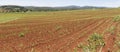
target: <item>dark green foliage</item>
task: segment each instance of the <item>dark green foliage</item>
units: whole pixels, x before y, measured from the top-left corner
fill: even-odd
[[[90,45],[93,44],[96,46],[104,46],[104,44],[105,44],[103,40],[103,36],[100,34],[95,33],[89,37],[88,41]]]
[[[0,8],[4,10],[3,12],[27,12],[29,10],[25,8],[26,7],[12,5],[4,5],[6,6],[1,6]]]
[[[120,21],[120,16],[117,16],[113,18],[113,21],[116,22]]]
[[[21,32],[19,35],[19,37],[24,37],[25,35],[25,33]]]
[[[82,44],[82,43],[78,45],[78,48],[82,48],[84,52],[91,52],[89,51],[93,52],[96,52],[96,50],[98,47],[102,47],[105,46],[105,41],[104,43],[103,36],[101,34],[95,33],[91,35],[88,39],[88,44],[86,45],[87,44]]]

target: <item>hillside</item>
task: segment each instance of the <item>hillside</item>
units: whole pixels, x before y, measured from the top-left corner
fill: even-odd
[[[102,9],[107,7],[101,7],[87,6],[83,6],[83,7],[71,5],[71,6],[57,7],[42,7],[28,6],[22,6],[10,5],[6,5],[4,6],[0,6],[0,9],[4,10],[1,12],[21,12],[34,11],[55,11],[68,10],[73,10],[86,9]]]
[[[24,8],[31,9],[34,11],[53,11],[66,10],[73,10],[86,9],[99,9],[108,8],[106,7],[100,7],[88,6],[82,6],[84,7],[77,6],[71,5],[73,6],[69,6],[59,7],[37,7],[31,6],[27,6]]]

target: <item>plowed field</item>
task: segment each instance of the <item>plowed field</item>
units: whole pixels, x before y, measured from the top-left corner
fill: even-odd
[[[119,42],[120,38],[119,33],[120,35],[120,25],[119,21],[114,22],[113,19],[114,21],[115,16],[119,16],[120,14],[120,9],[102,9],[98,10],[82,10],[68,11],[50,12],[37,12],[36,14],[28,13],[20,14],[23,15],[22,18],[15,19],[11,20],[5,20],[7,21],[3,23],[0,23],[0,52],[76,52],[83,52],[82,48],[78,48],[78,44],[83,43],[88,43],[87,41],[88,37],[95,33],[103,34],[104,42],[105,40],[105,46],[101,49],[102,51],[100,52],[106,52],[110,51],[111,52],[115,52],[119,51],[120,44],[115,43],[118,42]],[[114,27],[114,30],[111,31],[115,33],[112,33],[108,31],[106,31],[112,27]],[[98,48],[97,51],[99,52],[100,48]],[[13,15],[18,15],[19,17],[19,14],[15,14]],[[5,14],[4,14],[0,14],[4,16]],[[10,14],[9,15],[10,17]]]

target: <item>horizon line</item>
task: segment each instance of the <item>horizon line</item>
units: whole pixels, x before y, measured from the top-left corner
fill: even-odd
[[[93,6],[93,7],[108,7],[109,8],[109,7],[111,8],[117,8],[120,7],[120,6],[117,6],[117,7],[114,6],[114,7],[110,7],[110,6],[94,6],[94,5],[82,5],[82,6],[79,5],[65,5],[63,6],[61,5],[61,6],[15,5],[15,6],[34,6],[34,7],[65,7],[65,6],[80,6],[80,7],[84,7],[84,6]],[[2,5],[0,4],[0,6],[5,6],[5,5]],[[13,5],[13,4],[10,4]],[[6,4],[7,5],[7,4]]]

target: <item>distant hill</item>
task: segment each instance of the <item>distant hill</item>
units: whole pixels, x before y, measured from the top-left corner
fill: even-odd
[[[36,11],[52,11],[65,10],[72,10],[85,9],[99,9],[108,8],[106,7],[100,7],[88,6],[83,6],[83,7],[71,5],[71,6],[58,7],[39,7],[31,6],[27,6],[24,8],[30,9]]]
[[[24,6],[10,5],[3,5],[5,6],[0,6],[0,10],[3,10],[1,11],[0,12],[20,12],[33,11],[53,11],[66,10],[72,10],[85,9],[99,9],[108,8],[106,7],[102,7],[88,6],[84,6],[82,7],[73,5],[69,6],[59,7],[43,7],[29,6]]]

